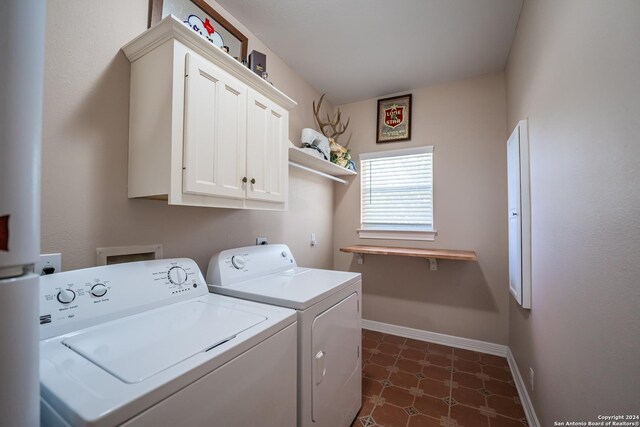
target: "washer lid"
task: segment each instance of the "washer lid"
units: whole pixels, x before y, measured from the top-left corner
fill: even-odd
[[[182,304],[176,304],[161,310],[128,317],[100,328],[63,339],[63,344],[124,382],[132,384],[142,381],[194,355],[208,350],[232,339],[238,334],[264,321],[266,317],[248,313],[200,301],[193,301]]]

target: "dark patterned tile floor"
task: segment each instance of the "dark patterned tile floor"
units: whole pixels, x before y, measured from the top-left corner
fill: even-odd
[[[422,426],[445,427],[477,427],[526,426],[527,422],[507,361],[502,357],[415,340],[363,329],[362,338],[362,352],[363,362],[362,407],[351,427],[417,427]]]

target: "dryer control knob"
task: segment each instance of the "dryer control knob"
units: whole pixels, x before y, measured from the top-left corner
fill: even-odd
[[[231,260],[233,267],[237,269],[241,269],[245,267],[246,262],[244,258],[242,256],[236,255],[237,256],[232,256]]]
[[[281,254],[282,257],[285,258],[288,256],[287,252],[285,251],[284,250]]]
[[[74,291],[70,289],[62,289],[57,295],[57,299],[60,303],[64,304],[68,304],[74,301],[76,295]]]
[[[96,297],[100,297],[104,296],[107,292],[107,287],[102,283],[96,283],[96,284],[92,286],[90,291],[91,295],[92,295]]]
[[[187,272],[182,267],[178,266],[173,266],[175,267],[170,268],[168,272],[168,278],[171,283],[175,285],[181,285],[187,281]]]

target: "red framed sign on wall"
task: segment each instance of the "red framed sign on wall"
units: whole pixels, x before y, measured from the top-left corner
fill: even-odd
[[[395,142],[400,141],[410,140],[411,134],[411,112],[412,94],[405,95],[382,99],[378,100],[377,121],[377,143]]]

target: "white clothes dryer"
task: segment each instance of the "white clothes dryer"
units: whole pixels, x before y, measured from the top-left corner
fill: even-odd
[[[224,250],[211,258],[207,272],[207,282],[212,292],[297,310],[298,332],[298,426],[325,426],[329,427],[350,426],[361,405],[361,275],[356,273],[298,267],[288,247],[282,244],[276,244]]]
[[[296,314],[293,310],[211,294],[196,263],[189,259],[170,259],[111,265],[42,276],[40,287],[40,370],[42,426],[209,426],[288,426],[296,423]]]

